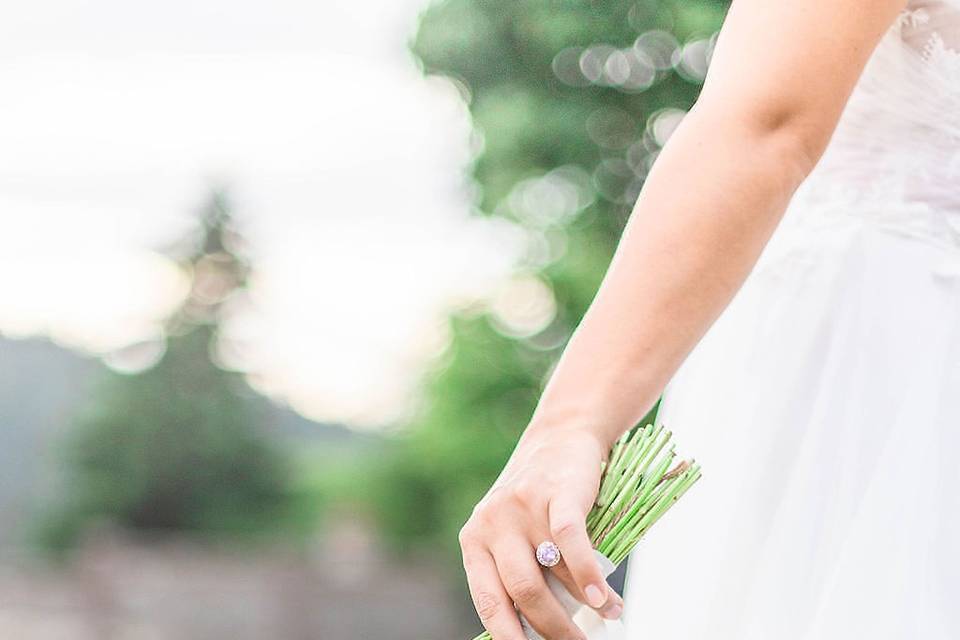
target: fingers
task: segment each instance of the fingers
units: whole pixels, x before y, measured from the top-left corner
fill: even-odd
[[[607,583],[607,599],[603,606],[598,609],[594,609],[598,614],[605,618],[612,620],[620,618],[623,611],[623,601],[620,595],[611,587]],[[585,598],[573,578],[568,568],[567,568],[563,562],[551,569],[553,573],[570,593],[581,602],[585,603]]]
[[[549,524],[553,540],[561,550],[563,561],[585,602],[595,609],[602,609],[608,600],[609,588],[593,553],[593,549],[586,531],[585,513],[575,502],[560,497],[552,500],[548,507]]]
[[[621,618],[624,608],[623,598],[613,590],[613,588],[608,586],[608,596],[607,601],[598,612],[602,617],[611,620],[615,620]]]
[[[575,625],[570,616],[547,586],[543,570],[536,561],[529,542],[521,537],[502,542],[493,549],[494,558],[502,582],[507,592],[533,628],[543,636],[550,639],[581,639],[585,637],[582,631]]]
[[[527,640],[512,603],[501,582],[494,559],[486,549],[462,540],[463,562],[466,572],[469,590],[477,613],[485,629],[493,636],[494,640]]]

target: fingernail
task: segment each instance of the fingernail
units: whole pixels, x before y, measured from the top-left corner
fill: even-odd
[[[600,588],[595,585],[588,585],[584,591],[584,595],[589,605],[595,608],[598,608],[602,606],[606,600]]]
[[[614,604],[609,607],[602,612],[603,617],[611,620],[615,620],[620,618],[623,612],[623,607],[619,604]]]

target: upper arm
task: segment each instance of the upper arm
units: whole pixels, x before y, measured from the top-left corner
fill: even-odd
[[[849,96],[874,48],[905,4],[907,0],[733,0],[718,39],[707,77],[696,110],[738,119],[745,126],[763,131],[785,132],[798,142],[803,153],[815,163],[829,140]]]

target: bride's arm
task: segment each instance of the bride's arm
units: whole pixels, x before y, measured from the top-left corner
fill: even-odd
[[[741,286],[781,217],[791,197],[821,155],[867,57],[904,2],[770,2],[766,0],[735,0],[720,36],[703,91],[658,158],[644,186],[599,293],[568,346],[543,395],[531,428],[585,427],[599,434],[605,447],[646,414],[677,367]]]
[[[522,636],[511,601],[516,602],[537,629],[548,638],[582,638],[547,590],[532,557],[532,546],[551,536],[562,549],[565,564],[557,572],[578,596],[615,614],[618,600],[609,594],[591,554],[583,523],[599,483],[599,461],[614,440],[647,412],[677,367],[741,286],[778,222],[793,193],[821,156],[851,91],[873,49],[904,4],[904,0],[735,0],[724,24],[701,96],[664,148],[648,178],[599,293],[567,347],[514,454],[498,480],[461,531],[461,543],[471,591],[480,616],[496,640],[520,640]]]

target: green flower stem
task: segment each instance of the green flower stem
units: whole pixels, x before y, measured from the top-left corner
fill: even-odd
[[[655,429],[646,428],[637,432],[645,431],[642,441],[635,438],[631,443],[624,442],[624,449],[632,449],[627,456],[627,464],[612,474],[606,474],[601,482],[601,487],[610,482],[612,495],[608,500],[608,505],[603,511],[593,529],[595,537],[604,534],[613,519],[617,518],[625,507],[627,502],[635,498],[637,492],[624,490],[626,487],[635,486],[640,483],[648,472],[648,467],[667,441],[669,433],[662,437],[662,426]],[[598,540],[592,539],[595,545]]]

